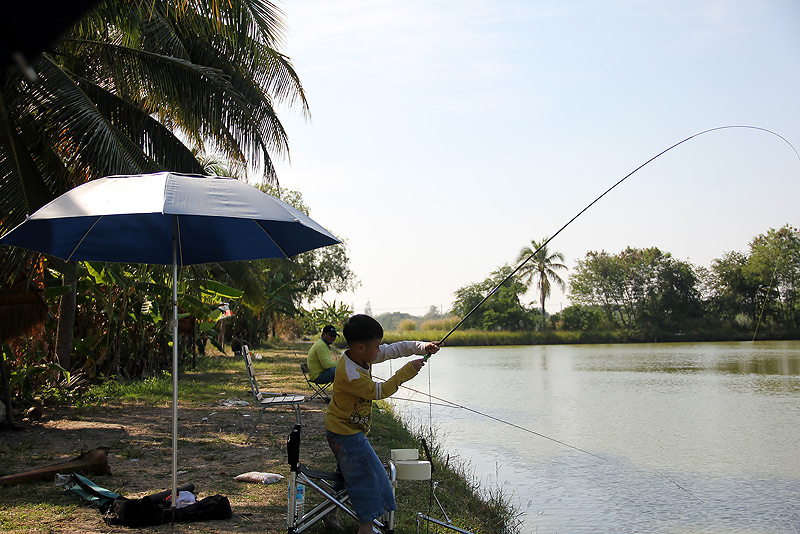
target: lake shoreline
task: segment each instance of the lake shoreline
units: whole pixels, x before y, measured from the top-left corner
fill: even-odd
[[[753,341],[753,333],[735,332],[714,333],[698,332],[681,332],[651,337],[636,333],[617,331],[552,331],[496,332],[468,330],[454,332],[447,339],[444,344],[451,347],[464,346],[482,346],[487,347],[500,346],[553,345],[578,344],[609,344],[699,342],[730,342]],[[446,336],[448,332],[435,330],[413,330],[401,332],[386,332],[383,339],[384,343],[409,340],[440,340]],[[767,332],[756,336],[755,341],[793,341],[800,340],[800,332],[787,332],[781,333]]]

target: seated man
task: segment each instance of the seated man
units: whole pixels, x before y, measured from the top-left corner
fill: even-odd
[[[335,340],[338,334],[334,326],[328,325],[323,328],[321,338],[314,343],[310,349],[307,356],[307,363],[309,370],[309,379],[318,384],[327,384],[333,382],[337,363],[332,360],[331,355],[330,346]]]

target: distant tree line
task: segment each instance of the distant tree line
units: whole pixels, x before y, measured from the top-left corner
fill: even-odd
[[[404,312],[392,312],[382,313],[375,316],[376,320],[381,324],[385,331],[395,331],[400,330],[407,331],[416,330],[419,328],[424,328],[425,323],[441,319],[444,317],[438,307],[431,305],[427,313],[422,316],[417,316]],[[371,314],[366,309],[364,313]]]
[[[727,252],[706,268],[680,260],[657,248],[627,248],[620,252],[590,251],[580,260],[568,278],[568,296],[572,304],[556,314],[547,315],[542,302],[526,304],[522,300],[532,280],[529,269],[525,278],[515,277],[508,281],[465,322],[464,327],[494,331],[500,330],[517,331],[532,329],[623,331],[632,339],[662,339],[670,336],[691,334],[696,338],[736,338],[748,332],[754,334],[757,328],[762,334],[774,337],[794,336],[800,329],[800,304],[797,299],[800,280],[800,231],[788,225],[779,229],[772,229],[752,239],[747,252]],[[452,313],[463,317],[513,269],[506,264],[482,282],[469,284],[456,291]],[[543,255],[551,262],[564,260],[556,252]],[[539,277],[537,290],[543,286]]]

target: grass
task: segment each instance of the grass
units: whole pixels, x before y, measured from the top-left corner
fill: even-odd
[[[498,488],[483,488],[469,472],[464,459],[442,458],[434,435],[434,443],[429,443],[435,473],[433,477],[437,483],[435,494],[453,524],[475,533],[516,532],[521,525],[519,511],[511,506]],[[421,444],[422,430],[409,430],[399,422],[399,417],[387,403],[380,402],[373,411],[373,430],[368,438],[381,459],[388,457],[392,448],[417,448],[420,452],[420,457],[425,459]],[[398,532],[413,532],[416,527],[416,515],[408,512],[412,510],[440,520],[445,520],[432,496],[434,489],[431,481],[400,481],[397,487],[396,498],[399,512],[395,515]],[[440,532],[432,526],[427,532]]]
[[[167,436],[169,411],[160,409],[172,404],[171,375],[164,373],[142,380],[109,380],[93,387],[71,405],[61,408],[73,419],[91,421],[114,421],[114,413],[149,409],[164,416],[160,421],[146,421],[147,425],[158,424],[155,433],[137,433],[130,427],[124,433],[113,428],[107,430],[115,456],[132,466],[147,464],[157,472],[168,473],[170,440]],[[438,447],[433,444],[437,496],[455,525],[478,534],[516,532],[518,514],[506,501],[498,488],[482,489],[461,462],[437,457]],[[0,505],[0,531],[76,533],[97,523],[97,513],[55,490],[51,481],[30,485],[22,484],[0,488],[3,495]],[[286,484],[245,486],[232,481],[231,475],[253,469],[247,463],[214,468],[225,473],[210,473],[206,481],[203,466],[184,466],[205,487],[235,499],[235,516],[224,532],[285,532]],[[249,427],[240,423],[217,430],[217,425],[189,436],[179,435],[179,451],[193,450],[193,457],[199,465],[238,450],[248,451],[257,458],[275,457],[270,465],[258,461],[256,470],[281,473],[285,468],[285,437],[286,421],[276,414],[266,417],[252,443],[244,442]],[[178,383],[183,425],[202,424],[190,408],[204,406],[201,416],[215,410],[221,398],[251,399],[242,363],[234,358],[213,355],[198,359],[198,369],[181,371]],[[292,350],[253,350],[263,358],[254,362],[259,382],[265,391],[309,392],[298,366],[304,355]],[[421,448],[419,436],[404,426],[386,403],[376,403],[369,439],[381,459],[388,459],[392,448]],[[399,481],[397,491],[396,533],[416,533],[416,513],[420,512],[443,519],[431,497],[430,482]],[[0,459],[5,474],[34,468],[44,460],[39,446],[26,441],[17,445],[0,435]],[[303,458],[313,468],[334,469],[333,460],[322,431],[304,427],[303,449],[306,454],[319,451],[316,456]],[[106,487],[125,495],[144,490],[141,479],[131,482],[118,475],[105,483]],[[252,407],[241,410],[227,409],[236,421],[242,421],[242,415],[258,413]],[[191,527],[198,532],[223,532],[217,527],[200,522]],[[452,532],[432,524],[424,527],[427,533]],[[345,529],[355,531],[357,525],[349,518],[341,518]],[[320,524],[307,531],[311,534],[322,534],[326,532]],[[318,418],[324,404],[314,405]],[[277,425],[274,430],[263,428],[267,424]],[[123,470],[134,473],[135,468],[124,466]]]
[[[95,406],[104,404],[112,400],[125,403],[137,403],[156,404],[172,397],[172,375],[168,372],[160,372],[154,376],[138,380],[112,379],[90,388],[80,401],[86,406]],[[232,358],[207,357],[198,359],[197,369],[185,371],[179,377],[178,391],[180,400],[195,403],[202,402],[215,395],[221,388],[232,390],[240,386],[240,380],[235,371],[240,371],[241,364]]]
[[[53,532],[59,522],[69,520],[69,516],[77,510],[79,504],[63,505],[56,503],[46,503],[33,503],[20,506],[0,504],[0,526],[3,532]]]

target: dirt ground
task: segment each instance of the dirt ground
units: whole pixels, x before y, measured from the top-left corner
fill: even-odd
[[[179,415],[178,484],[194,482],[198,499],[218,493],[229,498],[233,512],[232,520],[169,525],[140,529],[106,526],[98,511],[54,484],[52,479],[0,487],[0,531],[76,533],[138,532],[259,533],[286,532],[287,481],[266,485],[233,481],[236,475],[251,471],[276,473],[287,477],[286,439],[295,422],[294,411],[288,406],[268,408],[249,443],[245,439],[260,409],[253,407],[228,407],[210,403],[197,406],[180,406]],[[108,462],[112,476],[89,476],[96,484],[133,499],[171,488],[172,423],[170,402],[162,406],[122,405],[85,409],[67,408],[47,412],[37,421],[20,423],[15,430],[0,429],[0,474],[20,473],[73,459],[83,451],[105,446],[110,448]],[[324,437],[324,402],[316,399],[303,405],[302,462],[323,469],[331,468],[332,457]],[[326,532],[321,524],[310,531],[315,533]]]

